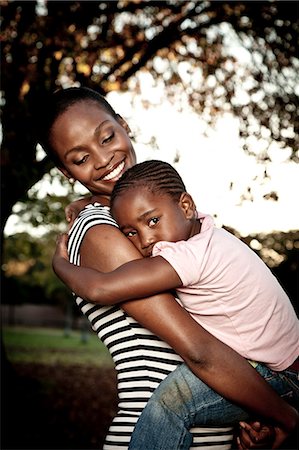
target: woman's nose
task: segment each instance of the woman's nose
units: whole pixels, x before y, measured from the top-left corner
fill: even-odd
[[[94,166],[96,170],[103,168],[106,168],[110,164],[112,160],[114,155],[107,151],[102,149],[99,149],[96,153],[94,161]]]

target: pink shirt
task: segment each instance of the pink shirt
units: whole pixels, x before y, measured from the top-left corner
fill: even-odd
[[[246,358],[264,363],[274,370],[283,370],[292,364],[299,354],[299,323],[292,305],[288,297],[272,273],[262,260],[242,241],[223,229],[215,228],[212,216],[197,213],[202,222],[201,232],[188,240],[174,243],[162,241],[156,244],[153,251],[153,256],[161,256],[171,264],[179,276],[184,287],[176,289],[181,303],[185,308],[205,329]]]

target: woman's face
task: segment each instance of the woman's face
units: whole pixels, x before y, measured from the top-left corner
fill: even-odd
[[[125,171],[136,163],[136,156],[130,139],[128,135],[129,127],[122,118],[116,119],[103,109],[94,101],[87,100],[75,103],[57,118],[52,127],[50,136],[52,146],[61,162],[60,169],[68,178],[72,177],[81,182],[93,195],[106,195],[110,196],[115,183]]]

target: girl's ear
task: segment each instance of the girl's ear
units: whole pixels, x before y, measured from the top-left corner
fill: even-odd
[[[192,219],[195,217],[196,217],[196,207],[192,197],[191,196],[191,195],[186,192],[184,192],[181,196],[179,202],[179,204],[183,211],[187,220]]]

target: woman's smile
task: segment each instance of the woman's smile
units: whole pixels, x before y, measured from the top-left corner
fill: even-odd
[[[115,183],[121,176],[124,171],[125,166],[125,162],[123,160],[121,163],[116,165],[112,170],[99,178],[98,179],[98,180],[105,181],[110,181]]]

